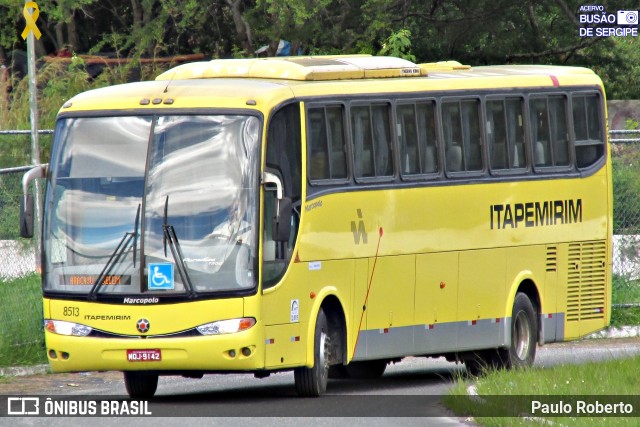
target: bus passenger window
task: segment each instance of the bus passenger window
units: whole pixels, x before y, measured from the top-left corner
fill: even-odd
[[[437,163],[436,132],[435,111],[434,102],[428,102],[417,104],[418,136],[420,154],[419,158],[422,173],[434,173],[438,171]]]
[[[351,108],[352,137],[354,153],[354,170],[356,178],[371,177],[385,177],[393,174],[389,112],[389,107],[386,103],[369,106],[356,106]]]
[[[371,135],[371,131],[369,111],[369,107],[355,107],[351,109],[352,131],[352,137],[354,148],[354,169],[356,177],[370,177],[374,176],[374,155]]]
[[[487,118],[487,125],[486,129],[490,158],[490,163],[492,170],[502,170],[523,168],[526,166],[524,152],[524,130],[523,123],[522,102],[520,98],[515,99],[497,100],[491,100],[486,102]]]
[[[569,141],[566,116],[566,106],[564,96],[553,96],[549,98],[549,106],[550,118],[552,141],[554,149],[554,154],[553,158],[555,166],[565,166],[569,165]]]
[[[328,130],[330,177],[333,179],[347,179],[347,172],[346,151],[343,107],[341,106],[332,106],[326,108],[326,114]]]
[[[401,173],[404,175],[412,175],[421,173],[420,162],[416,124],[415,107],[412,103],[412,105],[400,105],[397,109],[397,131],[400,147]]]
[[[533,153],[534,162],[535,166],[552,166],[549,146],[550,142],[548,114],[547,110],[546,99],[533,99],[530,104],[531,128],[532,135]]]
[[[506,112],[507,116],[506,120],[507,130],[508,151],[510,164],[511,168],[526,168],[524,141],[524,132],[522,99],[518,98],[516,99],[507,99],[506,104]]]
[[[505,126],[505,114],[503,101],[487,101],[486,107],[487,113],[487,125],[486,130],[490,156],[490,164],[492,169],[507,169],[509,164],[507,157],[507,142]]]
[[[463,146],[465,165],[467,171],[474,171],[482,169],[482,162],[481,139],[479,113],[479,100],[466,100],[462,102],[462,126],[464,146]]]
[[[442,110],[443,129],[444,137],[446,166],[449,172],[464,171],[463,162],[461,140],[461,135],[460,114],[459,105],[456,101],[455,103],[443,103]]]
[[[585,168],[590,166],[605,155],[605,147],[601,124],[600,98],[596,93],[583,96],[574,96],[572,102],[575,140],[575,149],[576,163],[578,168]]]
[[[310,109],[308,114],[310,123],[309,138],[309,150],[310,154],[309,175],[312,180],[320,180],[329,178],[329,166],[327,146],[327,141],[326,128],[323,109]]]
[[[309,176],[312,181],[334,179],[347,179],[346,154],[343,120],[343,106],[331,106],[321,108],[312,108],[308,109],[309,125]]]
[[[483,166],[482,160],[481,139],[479,115],[479,101],[475,99],[471,100],[467,100],[443,103],[442,112],[445,152],[445,157],[447,165],[447,170],[451,172],[462,171],[481,171]]]
[[[376,176],[389,176],[393,174],[393,169],[391,149],[391,139],[389,121],[389,107],[386,105],[373,105],[372,109],[374,145],[375,155],[375,172]]]
[[[556,95],[543,98],[539,97],[533,98],[530,102],[531,127],[533,147],[534,161],[535,166],[568,166],[570,158],[569,155],[569,138],[567,124],[566,106],[565,97]]]

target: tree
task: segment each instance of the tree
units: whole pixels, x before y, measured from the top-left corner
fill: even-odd
[[[274,56],[280,39],[291,41],[293,53],[300,49],[307,54],[365,53],[375,54],[412,55],[418,63],[452,59],[471,65],[514,63],[533,63],[579,65],[593,68],[603,76],[611,98],[640,97],[640,56],[636,37],[579,37],[581,0],[558,0],[514,2],[510,0],[447,1],[439,0],[179,0],[40,0],[40,17],[37,24],[44,35],[38,44],[43,53],[54,53],[66,47],[78,53],[90,52],[135,58],[202,52],[212,57],[253,56],[257,47],[267,44],[269,54]],[[25,44],[19,35],[24,27],[23,0],[0,0],[0,61],[4,62],[11,51],[25,49]],[[600,1],[606,12],[615,14],[616,9],[636,10],[636,0]]]

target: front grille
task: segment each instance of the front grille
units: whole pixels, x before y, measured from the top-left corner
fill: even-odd
[[[150,334],[152,335],[136,335],[118,334],[110,332],[95,329],[88,335],[89,337],[106,338],[129,339],[142,339],[165,338],[178,338],[199,336],[203,336],[194,328],[183,331],[169,334],[156,335]]]

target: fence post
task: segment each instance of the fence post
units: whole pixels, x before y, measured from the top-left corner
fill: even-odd
[[[30,31],[27,37],[27,47],[29,83],[30,116],[31,128],[31,161],[32,165],[40,165],[40,160],[39,149],[37,95],[37,83],[36,74],[37,72],[35,60],[35,36],[33,31]],[[39,180],[34,181],[35,219],[36,228],[35,239],[35,249],[36,265],[40,268],[40,236],[42,212],[41,193]]]

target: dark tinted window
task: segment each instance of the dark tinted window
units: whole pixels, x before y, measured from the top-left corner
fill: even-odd
[[[600,97],[596,94],[581,95],[573,96],[572,101],[575,138],[575,149],[576,163],[579,168],[584,168],[593,164],[605,154],[605,142],[604,133],[601,124],[602,118]]]
[[[479,112],[479,100],[474,100],[450,101],[443,102],[442,108],[443,133],[445,149],[446,169],[449,172],[468,171],[481,171],[483,167],[482,162],[481,137]]]
[[[309,175],[311,180],[347,179],[347,162],[344,127],[344,110],[342,106],[328,106],[319,108],[310,108],[308,112],[309,118]]]
[[[389,104],[375,104],[363,106],[356,106],[351,108],[351,116],[352,138],[354,154],[354,171],[356,178],[377,177],[389,177],[393,175],[393,169],[389,112]]]
[[[400,149],[400,167],[402,175],[415,175],[433,173],[438,172],[437,157],[436,132],[435,112],[434,101],[402,105],[397,106],[397,130]]]
[[[554,96],[542,98],[531,98],[529,106],[530,109],[532,149],[535,166],[569,166],[569,139],[567,127],[566,107],[565,96]]]
[[[522,102],[520,98],[514,98],[503,100],[490,100],[486,102],[487,126],[487,138],[490,156],[490,163],[492,170],[498,170],[526,168],[525,156]]]

